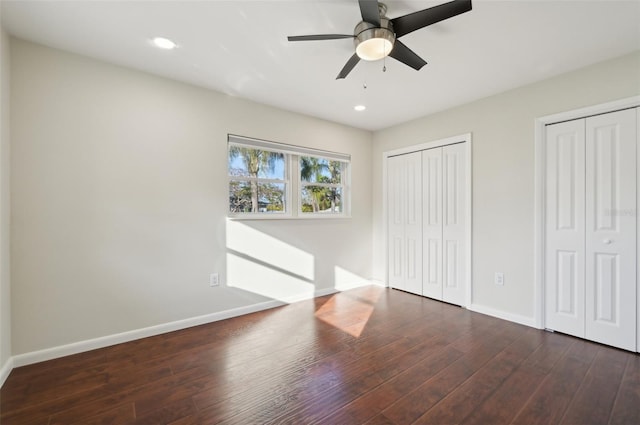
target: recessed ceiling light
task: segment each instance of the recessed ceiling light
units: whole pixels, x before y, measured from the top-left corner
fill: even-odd
[[[356,105],[355,107],[354,105],[354,110],[358,111],[361,112],[359,111],[364,111],[366,108],[366,106],[364,105]]]
[[[162,49],[171,50],[176,48],[177,44],[173,41],[169,39],[162,37],[156,37],[152,39],[153,44],[157,47]]]

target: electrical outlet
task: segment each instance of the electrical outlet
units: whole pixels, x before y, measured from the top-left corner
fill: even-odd
[[[210,287],[215,287],[220,285],[219,277],[218,273],[211,273],[210,276],[209,283]]]
[[[504,286],[504,273],[500,272],[496,272],[495,275],[494,280],[496,285]]]

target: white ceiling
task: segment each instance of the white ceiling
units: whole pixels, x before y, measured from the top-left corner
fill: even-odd
[[[640,1],[513,0],[509,1],[474,0],[472,11],[406,35],[401,40],[429,63],[419,72],[389,58],[385,61],[387,72],[382,72],[382,62],[360,62],[345,80],[334,79],[354,50],[352,39],[289,43],[286,35],[337,33],[350,34],[361,19],[357,0],[165,1],[111,1],[1,0],[2,27],[13,36],[216,90],[224,93],[364,129],[377,130],[640,49]],[[392,18],[446,2],[387,0],[388,17]],[[180,45],[175,51],[162,51],[151,46],[150,39],[155,36],[169,37]],[[357,104],[366,104],[367,111],[357,113],[352,107]]]

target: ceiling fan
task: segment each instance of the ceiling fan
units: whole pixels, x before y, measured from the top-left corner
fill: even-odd
[[[304,41],[327,40],[353,38],[356,50],[335,79],[344,79],[361,59],[371,61],[377,60],[389,56],[419,71],[427,63],[403,43],[397,39],[414,31],[466,12],[472,9],[471,0],[456,0],[392,19],[386,18],[387,6],[374,0],[359,0],[362,21],[356,25],[353,35],[341,34],[329,34],[294,36],[289,36],[288,41]]]

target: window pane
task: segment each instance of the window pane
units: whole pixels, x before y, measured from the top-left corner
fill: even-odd
[[[312,183],[341,183],[341,177],[342,163],[338,161],[334,161],[326,159],[314,157],[300,156],[300,173],[302,181]]]
[[[258,200],[259,204],[259,212],[284,212],[285,196],[285,184],[281,183],[276,184],[272,183],[266,184],[258,184],[259,198]]]
[[[310,185],[302,188],[301,192],[302,208],[302,213],[342,213],[342,188],[330,188]]]
[[[230,176],[254,177],[272,179],[285,180],[285,155],[282,153],[263,150],[230,145],[229,148],[228,167]]]
[[[239,213],[264,212],[264,213],[277,212],[284,212],[285,192],[285,183],[263,183],[240,181],[235,181],[231,180],[229,187],[229,198],[230,212]]]

